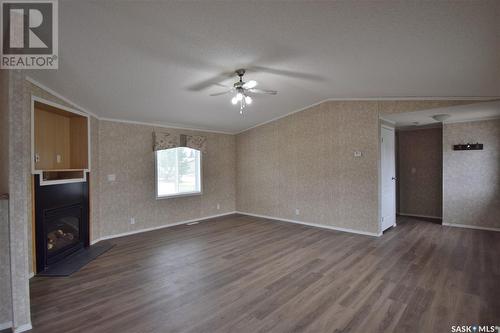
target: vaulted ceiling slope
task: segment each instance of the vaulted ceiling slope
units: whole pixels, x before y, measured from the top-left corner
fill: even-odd
[[[36,80],[101,117],[230,132],[234,133],[281,116],[322,100],[332,98],[429,97],[500,97],[500,1],[317,1],[236,1],[167,1],[163,2],[129,1],[79,1],[59,1],[60,61],[59,70],[36,71],[30,75]],[[209,94],[225,89],[211,83],[232,84],[236,79],[223,74],[241,67],[254,69],[245,76],[259,82],[259,87],[279,90],[278,96],[258,96],[243,117],[227,96],[210,97]]]

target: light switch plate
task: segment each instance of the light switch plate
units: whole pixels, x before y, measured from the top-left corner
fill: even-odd
[[[116,181],[116,175],[114,174],[109,174],[108,176],[107,174],[107,179],[109,182],[113,182]]]

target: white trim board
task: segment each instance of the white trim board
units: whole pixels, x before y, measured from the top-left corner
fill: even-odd
[[[364,235],[369,236],[378,237],[382,235],[382,233],[375,233],[362,231],[353,229],[330,226],[313,223],[305,222],[297,220],[287,219],[282,218],[263,215],[250,213],[246,212],[237,211],[234,213],[238,214],[262,218],[279,221],[292,223],[304,225],[314,227],[325,229],[350,233]]]
[[[0,323],[0,331],[3,330],[8,329],[12,327],[12,323],[11,321],[7,321],[9,322]]]
[[[187,127],[182,125],[176,124],[160,123],[156,123],[136,121],[120,119],[115,118],[99,117],[98,119],[101,121],[106,121],[118,123],[122,123],[140,125],[155,127],[171,129],[187,130],[192,131],[223,134],[230,135],[234,135],[237,133],[224,131],[199,128]]]
[[[443,223],[442,225],[444,226],[461,228],[472,229],[480,230],[491,231],[500,232],[500,228],[490,227],[485,227],[470,225],[455,224],[449,223]]]
[[[122,119],[101,117],[85,108],[82,107],[43,84],[39,82],[30,76],[26,76],[26,80],[76,108],[100,120],[124,123],[137,124],[165,128],[179,129],[222,134],[236,135],[260,126],[302,111],[319,105],[325,102],[332,101],[410,101],[441,101],[445,100],[478,101],[486,101],[500,99],[500,96],[486,96],[454,97],[450,96],[446,97],[416,97],[412,96],[400,97],[376,97],[356,98],[352,97],[342,98],[327,98],[292,111],[286,114],[252,126],[245,129],[232,132],[206,129],[187,126],[179,124],[157,123],[145,122]]]
[[[407,125],[395,128],[399,131],[409,131],[424,130],[431,129],[442,128],[446,125],[450,125],[462,123],[476,122],[487,121],[491,121],[500,119],[500,114],[495,116],[481,117],[476,117],[468,119],[456,120],[447,121],[440,123],[431,123],[423,125]]]
[[[485,117],[480,118],[476,118],[464,120],[457,120],[447,121],[443,122],[443,125],[452,124],[462,123],[473,122],[487,121],[496,120],[500,119],[500,115],[495,116]]]
[[[402,213],[398,212],[397,215],[401,216],[412,217],[429,218],[442,220],[443,219],[442,217],[426,215],[412,214]]]
[[[101,117],[85,108],[82,107],[43,84],[37,81],[30,76],[26,76],[26,80],[32,84],[42,89],[75,108],[101,121],[106,121],[122,123],[134,124],[150,126],[155,127],[177,129],[211,133],[216,133],[233,135],[237,133],[213,130],[193,127],[185,126],[177,124],[159,123],[155,123],[135,121],[120,119]]]
[[[39,82],[29,76],[26,76],[26,80],[36,86],[44,90],[49,93],[68,104],[73,106],[75,108],[79,109],[79,110],[84,112],[87,114],[99,119],[99,117],[94,113],[82,107],[70,100],[55,91],[54,90]]]
[[[14,333],[18,333],[28,331],[32,329],[32,325],[33,324],[30,323],[26,324],[19,326],[13,329]]]
[[[112,235],[104,236],[91,241],[91,245],[92,245],[100,241],[105,240],[122,237],[137,234],[152,231],[162,229],[176,226],[183,225],[195,222],[202,222],[210,220],[216,218],[236,214],[236,211],[233,211],[220,214],[203,217],[194,219],[177,222],[170,224],[163,225],[154,227],[141,229]]]
[[[500,96],[495,96],[489,97],[483,96],[485,97],[379,97],[357,98],[329,98],[316,102],[295,110],[283,115],[279,116],[267,121],[259,123],[243,130],[235,132],[235,135],[243,133],[247,131],[283,118],[319,105],[326,102],[345,101],[479,101],[487,101],[496,100],[500,98]],[[380,117],[382,117],[386,114],[381,113]],[[382,118],[385,121],[389,121],[389,120]]]

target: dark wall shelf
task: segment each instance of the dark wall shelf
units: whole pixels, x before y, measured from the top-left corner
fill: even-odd
[[[472,150],[483,150],[483,144],[475,143],[469,143],[465,144],[461,144],[455,145],[453,146],[453,150],[457,151]]]

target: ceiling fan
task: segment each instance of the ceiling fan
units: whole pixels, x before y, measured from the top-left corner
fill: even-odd
[[[243,81],[243,77],[246,71],[245,69],[236,69],[235,74],[239,77],[239,81],[233,84],[232,88],[226,91],[212,94],[209,96],[218,96],[233,93],[235,93],[234,97],[231,99],[231,103],[236,106],[239,102],[240,108],[240,114],[243,114],[243,110],[246,106],[251,104],[254,101],[250,95],[257,94],[261,94],[276,95],[278,91],[270,90],[266,90],[254,88],[259,84],[255,80],[251,80],[247,82]]]

